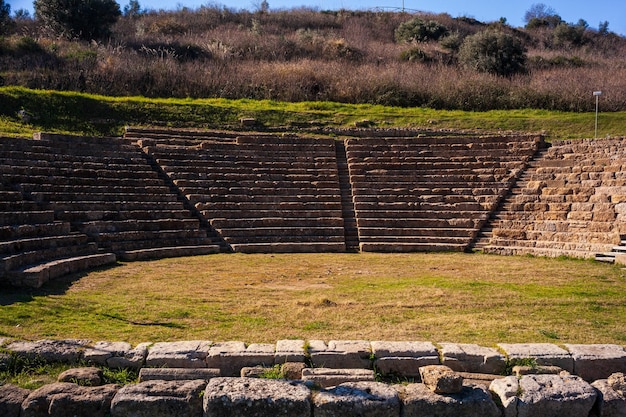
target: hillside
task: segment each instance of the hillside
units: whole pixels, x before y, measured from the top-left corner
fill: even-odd
[[[584,22],[539,25],[523,29],[511,27],[504,22],[483,23],[469,18],[453,18],[448,15],[411,14],[396,12],[339,11],[333,12],[299,9],[278,11],[236,12],[221,6],[208,6],[193,10],[183,8],[176,11],[144,11],[126,14],[120,18],[107,39],[96,41],[70,40],[51,35],[37,20],[26,18],[15,19],[9,33],[0,39],[0,85],[122,96],[267,99],[281,101],[326,101],[467,110],[516,109],[528,108],[578,112],[594,110],[592,91],[603,90],[602,111],[626,110],[626,63],[622,60],[626,50],[626,39],[608,31],[590,30]],[[467,37],[483,31],[509,34],[524,48],[523,70],[511,76],[501,76],[468,68],[460,58],[459,47]],[[428,23],[435,22],[446,30],[440,38],[417,41],[398,40],[397,28],[416,18]]]

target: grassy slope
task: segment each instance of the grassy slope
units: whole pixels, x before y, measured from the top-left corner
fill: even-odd
[[[266,126],[299,126],[310,123],[332,126],[351,126],[356,121],[367,119],[375,123],[377,127],[397,126],[436,129],[495,131],[545,132],[550,139],[594,137],[594,113],[569,113],[538,110],[519,110],[476,112],[433,110],[424,108],[405,108],[370,105],[357,105],[323,102],[286,103],[269,101],[210,99],[149,99],[137,97],[109,97],[67,92],[33,90],[17,87],[1,87],[0,92],[0,131],[2,135],[19,136],[29,136],[36,131],[50,131],[94,135],[121,135],[125,125],[160,125],[184,127],[228,128],[237,127],[240,117],[253,117]],[[613,113],[600,113],[599,136],[611,135],[616,136],[626,135],[626,112]],[[16,113],[21,109],[25,109],[35,117],[29,124],[22,123]]]
[[[86,274],[70,284],[53,283],[41,291],[7,290],[0,295],[0,335],[24,339],[57,338],[84,338],[94,340],[125,340],[136,343],[146,341],[203,339],[217,341],[274,342],[283,338],[450,341],[494,345],[499,342],[608,343],[624,344],[626,340],[626,302],[626,271],[620,267],[581,260],[499,256],[478,254],[364,254],[308,254],[262,255],[227,254],[131,263],[110,269]]]

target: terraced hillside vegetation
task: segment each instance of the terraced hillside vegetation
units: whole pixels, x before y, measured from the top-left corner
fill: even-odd
[[[470,135],[426,136],[411,130],[347,130],[345,138],[187,130],[128,128],[125,138],[83,137],[39,133],[35,139],[5,138],[0,141],[3,197],[1,271],[2,282],[35,287],[66,274],[114,262],[226,252],[263,253],[300,252],[422,252],[482,250],[506,254],[526,254],[619,260],[626,231],[624,224],[625,169],[621,156],[625,149],[624,138],[555,142],[549,149],[541,136],[480,136]]]
[[[523,28],[512,27],[505,21],[481,22],[471,18],[441,14],[376,11],[321,11],[309,9],[238,11],[222,6],[206,6],[168,11],[143,10],[137,2],[111,28],[109,35],[81,40],[79,35],[69,40],[54,33],[39,20],[22,15],[12,20],[0,42],[0,79],[2,85],[122,96],[267,99],[292,102],[325,101],[466,110],[517,109],[542,109],[579,112],[593,110],[592,91],[603,90],[602,107],[604,111],[626,110],[625,65],[626,39],[611,31],[610,21],[596,28],[581,15],[579,22],[566,22],[555,12],[547,18],[531,21]],[[494,35],[513,48],[515,65],[504,64],[493,68],[472,61],[471,40]],[[515,68],[513,72],[502,72],[502,68]]]

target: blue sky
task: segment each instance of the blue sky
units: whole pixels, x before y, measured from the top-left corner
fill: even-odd
[[[413,10],[439,13],[444,12],[456,17],[463,16],[472,17],[485,22],[498,20],[504,16],[512,26],[524,26],[523,18],[525,13],[533,4],[542,3],[554,9],[565,21],[574,23],[583,18],[592,28],[597,28],[600,22],[609,21],[609,30],[626,35],[626,1],[622,0],[475,0],[312,0],[267,0],[271,9],[286,9],[303,6],[326,10],[343,8],[347,9],[402,8]],[[255,10],[262,0],[233,0],[227,1],[211,0],[138,0],[142,8],[159,9],[174,9],[180,7],[198,8],[202,5],[222,5],[229,8]],[[9,3],[13,11],[23,8],[32,11],[32,0],[4,0]],[[129,0],[118,0],[122,8],[127,4]]]

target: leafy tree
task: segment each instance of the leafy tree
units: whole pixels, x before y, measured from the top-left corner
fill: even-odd
[[[545,19],[557,15],[556,11],[552,8],[542,3],[537,3],[532,5],[526,12],[524,16],[524,21],[528,24],[531,20],[536,19]]]
[[[598,32],[602,35],[608,35],[609,33],[609,22],[607,21],[602,21],[604,22],[600,22]]]
[[[526,52],[521,42],[516,38],[506,33],[490,31],[482,31],[466,38],[461,46],[459,53],[459,60],[465,67],[479,71],[504,76],[508,76],[525,71],[526,56]]]
[[[130,0],[128,4],[124,7],[123,14],[128,17],[135,18],[139,16],[143,13],[143,11],[138,0]]]
[[[437,40],[444,36],[448,33],[448,29],[446,27],[435,21],[425,21],[417,17],[407,22],[405,22],[399,25],[395,32],[395,37],[397,41],[401,41],[410,42],[414,41],[419,42],[423,42],[431,40]]]
[[[554,28],[563,22],[562,18],[558,15],[554,9],[542,3],[533,4],[529,10],[525,13],[524,20],[526,23],[526,28],[529,29],[544,27]]]
[[[36,17],[55,34],[69,38],[79,38],[87,40],[98,39],[105,37],[110,34],[110,28],[117,20],[121,14],[118,3],[113,0],[35,0],[34,4]]]
[[[10,5],[4,2],[4,0],[0,0],[0,35],[4,34],[9,32],[10,27],[12,23],[10,16]]]

